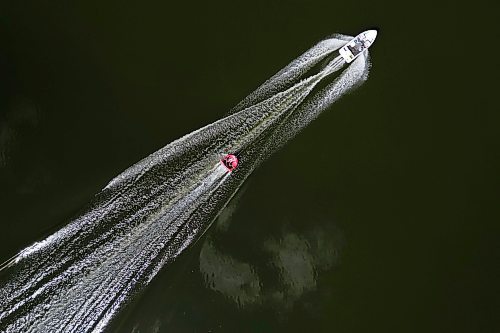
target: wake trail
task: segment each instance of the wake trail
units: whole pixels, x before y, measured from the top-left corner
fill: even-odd
[[[175,260],[183,250],[199,239],[256,167],[337,100],[366,79],[370,67],[366,52],[347,67],[342,57],[332,58],[332,54],[346,43],[349,37],[340,35],[320,42],[284,68],[243,100],[225,117],[193,132],[171,143],[132,166],[116,177],[94,198],[85,211],[55,233],[23,250],[0,267],[0,332],[72,332],[103,331],[119,310],[151,281],[161,268]],[[236,170],[230,172],[219,162],[224,155],[237,153],[240,163]]]

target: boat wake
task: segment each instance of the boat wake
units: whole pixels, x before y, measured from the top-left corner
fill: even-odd
[[[226,117],[191,133],[173,142],[134,165],[112,180],[94,199],[83,213],[57,232],[23,250],[0,268],[0,332],[72,332],[103,331],[113,317],[134,295],[145,287],[163,266],[174,260],[186,248],[202,235],[251,173],[263,160],[291,138],[339,98],[366,79],[369,68],[367,51],[348,66],[341,57],[333,57],[333,53],[345,44],[351,37],[335,36],[318,43],[270,79],[236,106]],[[219,161],[227,154],[237,154],[239,162],[237,169],[230,173]]]

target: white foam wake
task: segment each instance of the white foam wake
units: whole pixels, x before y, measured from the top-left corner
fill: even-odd
[[[178,139],[134,165],[112,180],[95,198],[86,211],[51,236],[28,247],[7,263],[2,266],[0,280],[0,332],[79,332],[103,330],[119,309],[139,291],[146,286],[162,267],[173,260],[188,246],[201,236],[250,174],[266,157],[285,143],[345,93],[365,80],[368,72],[366,53],[340,72],[345,65],[342,59],[332,57],[333,52],[344,44],[346,37],[338,36],[320,42],[275,75],[236,106],[228,116]],[[240,161],[239,167],[231,174],[218,162],[226,153],[237,153]],[[320,81],[324,88],[318,88]]]

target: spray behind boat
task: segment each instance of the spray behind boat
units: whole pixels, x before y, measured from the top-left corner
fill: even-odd
[[[182,252],[202,235],[256,167],[337,100],[366,79],[369,68],[366,49],[354,54],[350,63],[340,54],[326,67],[317,74],[305,77],[309,71],[352,40],[344,36],[321,41],[263,84],[236,106],[228,116],[193,132],[171,143],[132,166],[116,177],[101,191],[79,216],[50,236],[26,248],[4,266],[0,275],[0,332],[36,331],[47,332],[99,332],[104,330],[120,309],[151,282],[161,268],[175,260]],[[322,89],[313,89],[322,79],[328,79]],[[335,78],[328,75],[342,69]]]

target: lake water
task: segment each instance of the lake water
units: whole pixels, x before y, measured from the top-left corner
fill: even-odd
[[[56,230],[79,211],[109,180],[137,161],[184,134],[219,119],[252,90],[316,42],[335,32],[354,35],[369,28],[379,28],[379,35],[371,50],[372,68],[366,84],[344,98],[253,173],[238,196],[202,239],[156,277],[150,286],[119,315],[108,330],[114,332],[303,332],[429,331],[442,332],[493,332],[498,330],[499,291],[497,283],[498,249],[498,103],[491,99],[497,88],[494,59],[469,56],[471,48],[478,44],[477,51],[495,54],[494,11],[479,13],[484,4],[474,6],[440,3],[313,2],[194,3],[176,4],[154,2],[129,5],[114,1],[98,4],[81,1],[68,4],[61,1],[50,4],[7,2],[0,5],[0,221],[0,261],[6,260],[27,245]],[[482,43],[483,33],[494,39]]]

